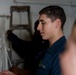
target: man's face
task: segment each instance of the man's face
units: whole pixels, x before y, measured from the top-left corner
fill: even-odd
[[[48,18],[45,14],[41,14],[43,15],[40,15],[39,20],[39,24],[37,28],[37,30],[39,30],[41,35],[44,40],[48,40],[52,38],[55,32],[55,27],[54,22],[52,22],[50,18]]]
[[[76,27],[74,27],[71,33],[71,35],[68,40],[66,46],[64,53],[60,55],[60,61],[62,73],[62,75],[76,75]]]

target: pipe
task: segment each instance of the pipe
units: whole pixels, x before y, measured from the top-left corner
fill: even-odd
[[[49,2],[45,3],[47,2],[38,2],[34,1],[36,2],[28,1],[23,2],[15,0],[13,2],[17,4],[17,3],[24,4],[34,4],[47,5],[56,5],[69,6],[76,7],[76,3],[75,5],[76,2],[71,2],[73,1],[63,4],[64,3],[59,3]]]

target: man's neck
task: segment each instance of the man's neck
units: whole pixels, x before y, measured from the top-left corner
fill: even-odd
[[[61,32],[57,33],[57,35],[56,35],[50,40],[49,41],[50,47],[52,45],[59,39],[63,36],[64,36],[63,32],[59,33]]]

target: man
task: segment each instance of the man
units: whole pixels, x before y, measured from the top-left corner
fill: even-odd
[[[62,73],[62,75],[76,75],[76,20],[75,20],[72,30],[71,35],[67,43],[66,47],[65,52],[60,55],[60,61]]]
[[[42,56],[42,59],[38,67],[37,71],[37,75],[60,75],[61,73],[59,63],[59,54],[64,50],[64,46],[66,42],[66,40],[63,33],[63,27],[66,20],[65,12],[64,12],[63,8],[62,8],[58,6],[48,6],[44,8],[38,13],[40,14],[39,19],[39,24],[37,28],[37,30],[39,30],[42,37],[42,39],[47,40],[49,40],[50,47],[48,48],[44,56],[43,58]]]
[[[66,39],[63,33],[63,27],[65,23],[66,19],[66,16],[64,11],[62,7],[58,6],[48,6],[44,8],[38,13],[40,14],[39,19],[39,24],[37,28],[37,30],[39,30],[43,40],[49,40],[50,47],[46,50],[44,51],[43,55],[39,56],[41,57],[41,63],[40,61],[39,65],[37,69],[37,73],[36,71],[37,75],[61,75],[59,60],[59,54],[64,50],[64,46],[66,42]],[[10,73],[11,72],[6,71],[8,72],[2,72],[6,75]]]

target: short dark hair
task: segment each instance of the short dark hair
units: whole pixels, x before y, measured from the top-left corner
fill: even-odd
[[[58,6],[54,5],[56,6],[53,5],[52,6],[48,6],[42,9],[39,13],[41,16],[43,14],[48,15],[46,16],[52,20],[52,22],[59,18],[61,21],[61,27],[63,30],[64,23],[65,25],[66,17],[65,13],[62,7]]]

